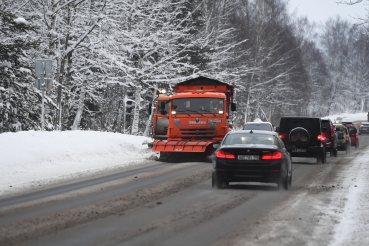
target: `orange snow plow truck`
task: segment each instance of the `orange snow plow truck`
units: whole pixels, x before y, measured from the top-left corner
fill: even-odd
[[[175,92],[172,96],[166,96],[163,100],[159,97],[156,107],[156,116],[160,115],[160,117],[154,117],[153,126],[154,139],[153,146],[153,151],[160,151],[160,158],[171,156],[174,157],[178,153],[184,153],[188,156],[189,153],[193,153],[193,155],[200,154],[207,156],[214,152],[213,144],[221,142],[224,137],[232,128],[230,117],[230,111],[235,111],[237,106],[233,102],[233,98],[234,86],[211,78],[201,76],[179,83],[173,87]],[[156,128],[160,128],[167,129],[166,138],[155,138],[155,132]],[[167,119],[164,121],[158,122],[158,119]],[[169,110],[159,110],[164,108]],[[167,126],[162,125],[167,123]]]

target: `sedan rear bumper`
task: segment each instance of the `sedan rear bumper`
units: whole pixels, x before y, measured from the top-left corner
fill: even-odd
[[[285,176],[286,172],[286,168],[282,166],[279,162],[278,164],[272,165],[255,167],[255,166],[231,167],[225,167],[223,166],[219,168],[213,170],[217,178],[221,179],[222,181],[229,182],[257,182],[274,183],[278,183],[281,177]]]

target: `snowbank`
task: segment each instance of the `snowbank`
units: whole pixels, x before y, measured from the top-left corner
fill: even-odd
[[[47,183],[55,183],[59,181],[75,177],[79,177],[106,169],[119,167],[123,167],[134,164],[141,163],[146,159],[152,155],[152,153],[143,142],[150,139],[144,137],[113,133],[89,131],[55,131],[51,132],[31,131],[24,131],[15,133],[6,133],[0,134],[0,171],[1,175],[0,184],[0,194],[8,193],[12,190],[22,189],[28,186],[34,185],[36,181],[39,185]]]
[[[328,118],[333,122],[335,122],[335,120],[337,117],[346,118],[350,118],[354,121],[367,121],[367,112],[363,113],[357,113],[355,114],[345,113],[334,115],[326,116],[321,118]]]

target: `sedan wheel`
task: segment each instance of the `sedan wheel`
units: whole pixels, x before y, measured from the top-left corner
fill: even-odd
[[[222,189],[223,183],[221,179],[220,181],[219,177],[218,179],[214,173],[212,175],[212,187],[218,189]]]

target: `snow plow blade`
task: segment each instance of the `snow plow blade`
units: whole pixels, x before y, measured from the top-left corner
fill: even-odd
[[[168,152],[205,152],[208,146],[219,141],[210,140],[186,141],[179,141],[155,140],[153,144],[153,151]]]

